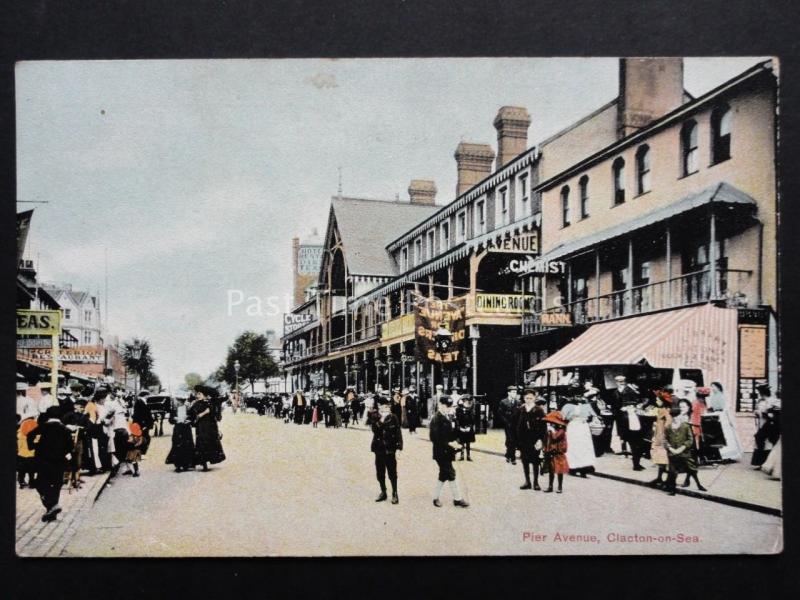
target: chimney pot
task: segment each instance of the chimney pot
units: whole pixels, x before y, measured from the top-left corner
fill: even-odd
[[[408,189],[409,199],[412,204],[434,205],[437,189],[435,182],[431,180],[411,180]]]
[[[528,129],[531,123],[530,115],[525,107],[503,106],[499,110],[494,120],[493,124],[497,131],[498,141],[498,151],[496,165],[497,171],[527,149],[527,141]]]

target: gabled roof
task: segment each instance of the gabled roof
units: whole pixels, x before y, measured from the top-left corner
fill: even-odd
[[[396,274],[396,268],[390,254],[386,249],[387,245],[402,234],[436,212],[441,207],[434,205],[413,204],[409,202],[343,197],[334,196],[331,202],[331,219],[335,219],[336,225],[341,236],[345,259],[349,273],[355,275],[388,276]]]
[[[81,307],[86,300],[90,297],[90,293],[82,291],[76,291],[48,283],[44,283],[40,286],[49,293],[53,298],[58,299],[63,294],[73,302],[76,307]]]

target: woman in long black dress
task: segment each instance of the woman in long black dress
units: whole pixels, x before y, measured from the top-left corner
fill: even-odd
[[[203,466],[203,471],[208,471],[208,463],[215,464],[225,461],[225,455],[221,444],[215,411],[211,401],[213,390],[203,385],[198,385],[195,389],[197,399],[191,407],[196,429],[195,463]]]
[[[176,472],[193,469],[195,465],[195,446],[193,438],[191,422],[191,413],[184,398],[176,398],[176,403],[171,409],[169,420],[173,427],[171,448],[166,460],[166,464],[174,464]]]

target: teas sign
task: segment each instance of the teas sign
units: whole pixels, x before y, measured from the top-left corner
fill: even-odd
[[[61,313],[57,310],[27,310],[21,309],[17,310],[16,323],[17,335],[60,335],[60,319]]]
[[[415,337],[416,357],[418,361],[452,366],[462,363],[464,358],[464,343],[466,335],[465,320],[466,304],[464,299],[445,301],[435,299],[421,298],[415,308]]]

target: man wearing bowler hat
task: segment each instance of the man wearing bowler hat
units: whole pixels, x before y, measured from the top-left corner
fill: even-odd
[[[638,394],[627,382],[625,376],[619,375],[615,377],[616,387],[612,393],[611,406],[617,426],[617,432],[621,440],[622,453],[627,454],[625,444],[629,445],[633,464],[633,470],[637,471],[644,470],[640,463],[642,452],[642,434],[641,427],[637,430],[630,427],[630,415],[636,411],[642,404]]]
[[[518,395],[518,389],[516,385],[510,385],[507,389],[507,396],[500,401],[497,412],[501,423],[505,432],[506,462],[516,466],[516,433],[515,429],[518,413],[519,404]]]

